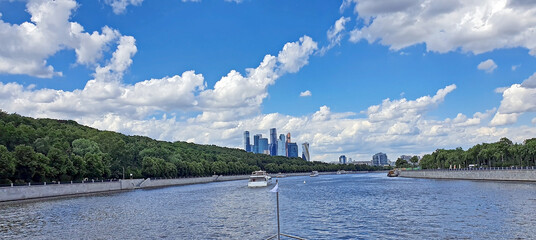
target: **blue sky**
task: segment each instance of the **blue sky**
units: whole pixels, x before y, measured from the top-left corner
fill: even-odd
[[[536,4],[521,0],[454,1],[433,0],[381,1],[366,0],[316,1],[281,0],[277,1],[252,0],[234,1],[159,1],[125,0],[82,1],[66,0],[62,1],[0,1],[0,109],[28,116],[73,119],[88,126],[171,141],[184,141],[241,148],[243,130],[268,135],[269,128],[276,127],[280,133],[291,131],[296,142],[311,142],[312,160],[335,161],[341,153],[356,160],[369,160],[374,153],[384,151],[393,160],[401,154],[425,154],[440,148],[469,147],[477,143],[497,141],[503,136],[518,142],[536,135]]]

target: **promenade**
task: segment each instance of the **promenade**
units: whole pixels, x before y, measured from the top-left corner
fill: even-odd
[[[445,169],[437,169],[415,170],[403,170],[399,172],[399,177],[416,178],[443,179],[455,179],[478,180],[501,181],[523,181],[536,182],[536,168],[532,167],[504,167],[482,168]]]

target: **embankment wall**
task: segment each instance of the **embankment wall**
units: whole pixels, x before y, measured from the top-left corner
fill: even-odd
[[[227,181],[248,179],[249,175],[239,175],[235,176],[221,176],[205,177],[189,178],[163,179],[151,180],[150,178],[144,179],[130,179],[115,181],[94,182],[76,183],[68,183],[26,186],[0,187],[0,202],[5,202],[45,198],[68,196],[88,194],[107,192],[132,190],[142,188],[153,188],[180,185],[196,184],[223,181]]]
[[[486,170],[428,170],[406,171],[400,171],[399,177],[418,178],[443,179],[455,179],[478,180],[503,181],[532,181],[536,182],[536,169],[518,169],[498,170],[488,169]]]

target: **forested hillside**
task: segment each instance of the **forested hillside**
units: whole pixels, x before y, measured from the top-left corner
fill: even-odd
[[[299,158],[276,157],[260,154],[248,153],[242,150],[208,145],[201,145],[183,142],[173,142],[159,141],[141,136],[127,136],[116,132],[102,131],[78,124],[74,121],[47,119],[36,119],[15,114],[9,114],[0,111],[0,183],[10,183],[81,180],[86,178],[93,179],[121,178],[132,174],[134,178],[148,177],[180,177],[241,174],[247,174],[255,170],[261,169],[271,172],[305,172],[315,170],[319,171],[356,170],[371,170],[375,168],[358,165],[340,165],[317,162],[307,162]]]

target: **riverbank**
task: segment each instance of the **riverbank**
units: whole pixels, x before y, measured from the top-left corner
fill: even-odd
[[[158,188],[172,186],[198,184],[224,181],[245,180],[249,178],[249,175],[220,176],[215,175],[211,177],[182,178],[170,179],[129,179],[114,181],[88,182],[82,183],[64,183],[41,185],[20,186],[6,187],[0,187],[0,203],[18,202],[20,201],[46,199],[62,197],[68,197],[81,196],[91,194],[108,193],[112,192],[129,191],[137,189],[143,189]],[[307,172],[305,173],[289,173],[283,174],[287,177],[298,176],[307,176],[311,173]],[[336,174],[336,172],[321,172],[320,175],[329,175]],[[346,172],[346,174],[365,173],[369,171],[361,172]],[[271,174],[273,178],[278,174]]]
[[[399,172],[399,177],[416,178],[441,179],[449,179],[472,180],[501,181],[517,181],[536,182],[536,169],[530,168],[519,169],[513,168],[487,168],[483,169],[445,170],[404,170]]]

